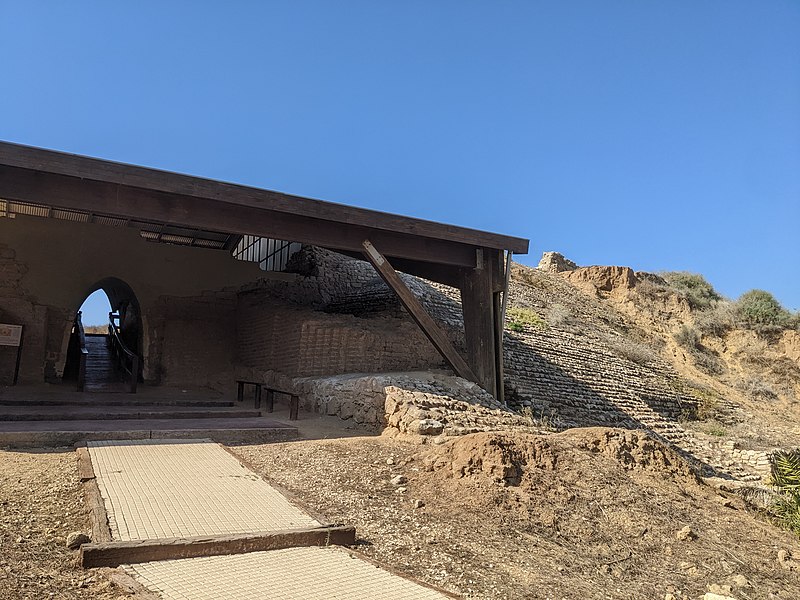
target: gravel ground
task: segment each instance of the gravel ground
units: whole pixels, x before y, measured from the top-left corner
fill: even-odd
[[[0,451],[0,599],[68,599],[91,598],[106,600],[127,598],[131,597],[114,586],[101,574],[93,570],[83,571],[75,565],[76,552],[67,549],[65,544],[68,533],[79,531],[88,532],[90,528],[77,471],[75,452],[71,449],[48,451]]]

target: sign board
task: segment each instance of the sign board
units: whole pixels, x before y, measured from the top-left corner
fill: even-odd
[[[20,325],[13,325],[0,323],[0,346],[4,346],[19,347],[21,342],[22,326]]]

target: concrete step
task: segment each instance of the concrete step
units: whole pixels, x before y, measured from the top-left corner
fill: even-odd
[[[281,421],[261,417],[255,418],[155,419],[140,420],[128,419],[47,421],[0,421],[0,447],[25,448],[58,447],[70,446],[82,441],[151,439],[155,438],[174,439],[205,438],[224,443],[259,443],[297,439],[299,434],[296,428]]]
[[[102,397],[76,393],[72,399],[67,394],[54,398],[30,398],[0,397],[0,407],[7,406],[126,406],[146,407],[167,406],[200,407],[232,407],[238,403],[224,399],[212,399],[194,400],[190,398],[183,399],[175,398],[149,398],[138,394],[116,395],[109,397]],[[252,406],[252,399],[248,402],[241,403],[247,406]]]
[[[196,419],[219,418],[255,418],[261,416],[261,411],[250,408],[218,407],[185,407],[163,406],[159,407],[135,406],[78,406],[46,406],[42,407],[18,406],[10,406],[0,407],[0,421],[47,421],[134,419]]]

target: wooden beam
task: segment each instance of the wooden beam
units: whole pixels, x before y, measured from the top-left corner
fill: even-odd
[[[339,545],[355,545],[355,529],[351,526],[323,526],[315,528],[210,536],[121,541],[85,544],[80,547],[79,563],[83,568],[98,567],[115,567],[123,564],[207,556],[238,554],[295,547]]]
[[[47,173],[106,183],[212,200],[216,202],[218,210],[226,210],[236,206],[270,210],[295,216],[308,217],[396,233],[400,233],[476,246],[512,250],[516,253],[527,253],[529,240],[456,226],[417,219],[260,189],[136,166],[4,142],[0,142],[0,164]]]
[[[478,383],[493,396],[497,396],[498,382],[496,363],[496,338],[493,293],[493,269],[496,262],[495,250],[483,249],[480,253],[476,268],[466,271],[462,280],[461,291],[467,352],[467,360],[472,370],[476,374]]]
[[[234,234],[247,234],[288,240],[330,248],[362,252],[361,242],[368,238],[380,244],[389,256],[457,266],[473,266],[475,247],[434,238],[422,238],[408,234],[377,230],[344,222],[336,223],[319,219],[245,206],[234,209],[215,200],[162,192],[10,167],[0,165],[0,198],[37,203],[128,218],[148,220],[169,225],[182,226]]]
[[[473,371],[451,343],[449,339],[424,308],[420,302],[402,280],[383,254],[368,240],[363,240],[364,255],[391,289],[395,292],[400,301],[423,332],[457,375],[476,383],[480,382]]]
[[[503,336],[502,307],[501,292],[493,292],[493,308],[495,340],[495,369],[496,379],[495,388],[496,392],[495,397],[500,403],[505,403],[504,387]]]

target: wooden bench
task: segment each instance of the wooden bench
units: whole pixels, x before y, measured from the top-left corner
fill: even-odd
[[[276,393],[283,394],[290,396],[289,411],[289,420],[298,420],[299,410],[299,396],[292,392],[287,391],[258,382],[245,380],[236,380],[238,388],[237,391],[237,401],[243,402],[245,384],[254,386],[255,392],[255,400],[254,407],[259,410],[261,406],[262,388],[266,390],[266,404],[267,412],[272,413],[274,409],[274,396]]]

